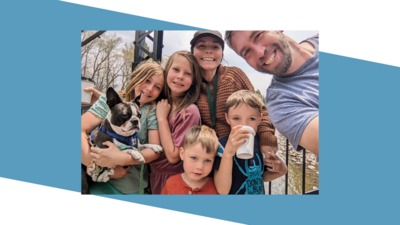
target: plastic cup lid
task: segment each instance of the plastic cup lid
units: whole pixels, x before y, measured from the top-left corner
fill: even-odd
[[[255,132],[253,128],[249,126],[243,125],[241,129],[245,129],[249,130],[252,135],[255,136]]]

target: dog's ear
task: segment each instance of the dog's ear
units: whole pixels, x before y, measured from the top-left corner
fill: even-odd
[[[132,102],[136,104],[140,107],[140,96],[142,95],[138,95]]]
[[[108,105],[110,109],[114,107],[116,105],[122,102],[122,100],[112,87],[108,88],[106,93],[107,101],[107,105]]]

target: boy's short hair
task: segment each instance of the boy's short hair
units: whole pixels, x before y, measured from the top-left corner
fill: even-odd
[[[259,95],[257,95],[254,91],[246,90],[239,90],[230,95],[228,99],[227,98],[226,106],[225,111],[226,109],[226,113],[228,113],[230,108],[234,107],[235,108],[244,103],[251,107],[259,110],[260,114],[262,113],[262,109],[264,105]]]
[[[183,144],[182,146],[184,149],[193,145],[199,143],[203,146],[202,147],[206,149],[206,153],[216,153],[218,148],[218,139],[216,134],[214,130],[205,125],[199,126],[200,125],[196,125],[191,127],[185,135],[184,138]]]

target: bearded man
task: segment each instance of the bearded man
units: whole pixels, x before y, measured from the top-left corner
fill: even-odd
[[[258,71],[264,73],[273,75],[271,83],[267,90],[266,99],[266,104],[270,119],[279,132],[289,139],[290,143],[298,150],[302,148],[309,150],[318,156],[319,154],[319,34],[298,43],[283,33],[283,31],[226,31],[225,40],[229,46],[239,55],[246,60],[248,64]]]

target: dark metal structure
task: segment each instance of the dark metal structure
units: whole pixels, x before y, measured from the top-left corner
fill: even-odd
[[[82,47],[89,43],[96,38],[101,37],[99,36],[105,32],[107,31],[103,30],[101,31],[99,31],[94,34],[93,35],[82,42],[81,43],[81,47]],[[82,30],[81,32],[83,32]]]
[[[135,39],[134,43],[135,47],[134,54],[134,61],[132,65],[132,71],[134,70],[136,66],[142,62],[144,60],[148,58],[153,58],[151,59],[157,60],[161,62],[162,56],[162,48],[164,47],[163,42],[163,31],[154,31],[150,30],[148,31],[136,31],[135,34]],[[82,47],[94,40],[96,38],[100,37],[100,35],[107,31],[103,30],[102,30],[97,32],[82,42],[81,43],[81,47]],[[153,50],[154,51],[150,52],[145,48],[145,38],[147,38],[153,41]],[[149,35],[154,32],[154,38]],[[145,59],[144,54],[147,54],[147,57]]]
[[[161,62],[162,55],[163,41],[163,31],[154,31],[148,30],[150,31],[136,31],[135,34],[135,39],[134,43],[135,47],[134,54],[134,61],[132,65],[132,72],[136,67],[136,66],[144,60],[148,58],[153,58],[151,59],[157,60]],[[149,52],[145,47],[145,39],[146,37],[152,41],[153,41],[153,52]],[[153,31],[154,33],[154,38],[150,35]],[[148,54],[146,58],[145,59],[144,54]]]

